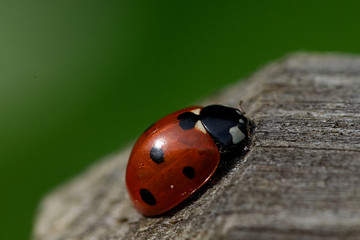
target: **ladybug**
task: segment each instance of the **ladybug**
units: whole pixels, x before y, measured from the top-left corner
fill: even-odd
[[[196,106],[183,109],[166,116],[148,128],[139,138],[132,149],[126,171],[126,184],[129,195],[136,209],[145,216],[154,216],[159,215],[171,209],[186,199],[209,180],[216,170],[220,160],[220,154],[233,151],[240,148],[244,148],[246,143],[250,136],[250,124],[242,110],[220,105],[211,105],[204,107]]]

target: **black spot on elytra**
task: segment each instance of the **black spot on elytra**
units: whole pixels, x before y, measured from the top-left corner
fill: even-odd
[[[146,189],[143,188],[139,190],[141,197],[143,201],[149,205],[151,205],[152,206],[156,204],[156,200],[152,194],[151,192]]]
[[[162,149],[161,148],[153,147],[152,148],[150,151],[150,157],[155,163],[159,164],[163,162],[164,162],[164,153]]]
[[[187,178],[192,179],[194,178],[195,174],[194,168],[187,166],[183,169],[183,173]]]
[[[176,118],[181,121],[178,123],[183,130],[188,130],[194,128],[194,127],[196,123],[199,119],[199,116],[191,112],[185,112],[181,114]]]

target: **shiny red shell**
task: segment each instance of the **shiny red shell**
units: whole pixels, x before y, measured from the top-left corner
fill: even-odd
[[[145,216],[153,216],[158,215],[167,211],[179,204],[187,198],[209,180],[215,171],[220,161],[220,153],[212,138],[201,125],[191,129],[186,130],[182,129],[177,118],[182,113],[191,111],[197,113],[203,108],[199,107],[189,107],[169,115],[158,121],[141,135],[135,144],[131,153],[127,167],[126,176],[126,183],[129,195],[136,209]],[[158,163],[153,160],[150,153],[154,146],[161,148],[163,155],[162,161]],[[188,173],[186,169],[192,170]]]

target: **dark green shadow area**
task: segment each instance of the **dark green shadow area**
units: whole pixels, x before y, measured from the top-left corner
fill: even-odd
[[[0,220],[0,239],[25,239],[29,237],[36,208],[42,196],[56,186],[75,175],[100,158],[124,146],[139,135],[143,130],[160,117],[203,98],[224,86],[247,76],[266,63],[287,53],[301,50],[322,52],[329,51],[347,52],[356,54],[360,52],[359,10],[360,1],[299,1],[295,3],[287,1],[229,1],[223,3],[208,1],[199,2],[169,1],[158,2],[146,1],[58,1],[15,1],[5,0],[0,3],[0,208],[2,216]]]

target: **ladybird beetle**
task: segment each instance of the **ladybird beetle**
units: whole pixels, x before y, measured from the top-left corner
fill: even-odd
[[[161,214],[171,209],[183,201],[208,181],[215,171],[219,163],[221,153],[229,152],[239,148],[243,148],[250,135],[249,130],[249,121],[244,115],[245,113],[241,110],[220,105],[211,105],[204,107],[196,106],[183,109],[166,116],[151,126],[142,134],[133,147],[126,170],[126,183],[129,195],[136,209],[145,216],[153,216]]]

